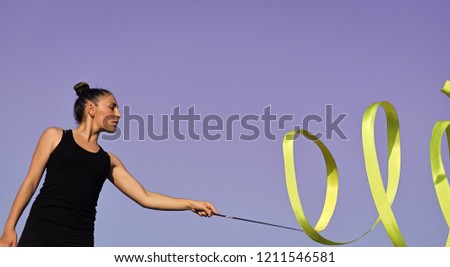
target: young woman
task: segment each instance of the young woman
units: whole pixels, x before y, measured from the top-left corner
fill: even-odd
[[[105,89],[94,88],[90,89],[88,83],[80,82],[74,88],[78,97],[74,106],[74,115],[79,127],[73,130],[65,130],[53,127],[46,129],[40,138],[33,156],[28,174],[18,192],[13,204],[0,241],[0,246],[50,246],[54,247],[67,246],[94,246],[94,225],[97,201],[104,182],[107,178],[122,192],[143,207],[151,209],[164,210],[190,210],[201,216],[211,216],[218,213],[212,203],[187,199],[175,198],[148,191],[129,173],[118,157],[109,152],[105,152],[98,143],[98,137],[101,132],[114,132],[120,119],[120,114],[116,100],[111,92]],[[19,242],[17,244],[16,224],[37,188],[45,169],[46,175],[44,183],[32,206]]]

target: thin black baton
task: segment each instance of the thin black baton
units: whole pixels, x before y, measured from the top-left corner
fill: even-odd
[[[283,226],[270,223],[253,220],[236,217],[220,214],[213,214],[213,215],[225,218],[239,220],[254,223],[260,224],[277,227],[292,230],[297,231],[304,232],[304,231],[300,229]]]

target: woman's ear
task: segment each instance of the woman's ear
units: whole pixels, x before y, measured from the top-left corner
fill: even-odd
[[[86,114],[92,118],[94,117],[96,108],[95,104],[90,101],[89,100],[86,104]]]

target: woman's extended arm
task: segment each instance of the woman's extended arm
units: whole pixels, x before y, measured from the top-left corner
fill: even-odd
[[[212,216],[213,213],[217,214],[217,210],[211,203],[207,202],[180,198],[175,198],[157,193],[147,191],[126,169],[122,162],[117,157],[111,153],[110,154],[112,168],[110,178],[114,185],[126,195],[143,207],[151,209],[162,210],[190,210],[201,216]]]
[[[35,192],[43,173],[50,154],[56,145],[56,144],[61,138],[62,130],[58,128],[47,128],[40,138],[33,156],[28,173],[19,190],[14,201],[9,215],[4,227],[4,231],[0,240],[0,246],[16,246],[17,240],[17,235],[15,229],[16,225],[26,206]]]

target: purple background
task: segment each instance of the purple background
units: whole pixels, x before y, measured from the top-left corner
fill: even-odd
[[[335,157],[340,171],[340,190],[335,215],[323,236],[336,241],[347,241],[357,237],[370,228],[377,216],[365,174],[361,142],[361,117],[366,107],[375,101],[388,100],[395,106],[400,117],[402,150],[402,170],[400,184],[393,209],[406,242],[410,246],[444,246],[448,231],[434,192],[429,164],[429,139],[435,120],[450,119],[448,98],[439,91],[450,76],[450,1],[358,1],[0,1],[0,41],[1,135],[0,226],[4,224],[17,191],[26,173],[39,136],[49,126],[76,128],[72,115],[75,98],[72,86],[80,80],[113,91],[121,107],[129,105],[133,114],[153,114],[158,118],[179,105],[184,114],[192,104],[199,115],[217,114],[225,118],[232,114],[262,114],[264,108],[270,104],[274,114],[292,114],[298,123],[307,114],[325,115],[325,104],[332,104],[335,118],[340,113],[350,114],[340,125],[350,140],[341,140],[334,134],[332,140],[323,140]],[[100,141],[103,148],[118,155],[133,175],[150,190],[174,196],[208,200],[215,204],[221,213],[294,227],[298,226],[290,206],[285,186],[281,142],[285,131],[275,131],[278,140],[234,141],[181,141],[171,138],[165,141],[137,141],[137,126],[131,123],[132,141]],[[96,229],[96,246],[319,246],[302,233],[219,218],[201,218],[189,212],[163,212],[142,209],[106,181],[99,202]],[[312,224],[318,219],[325,194],[325,167],[319,151],[313,144],[301,138],[295,143],[298,178],[303,205]],[[349,246],[392,246],[383,227],[380,223],[373,232]],[[386,176],[385,116],[380,110],[377,120],[377,144],[382,172]],[[16,228],[20,235],[29,209],[29,205]],[[312,131],[324,131],[324,124],[313,124]],[[241,132],[237,128],[234,137]]]

